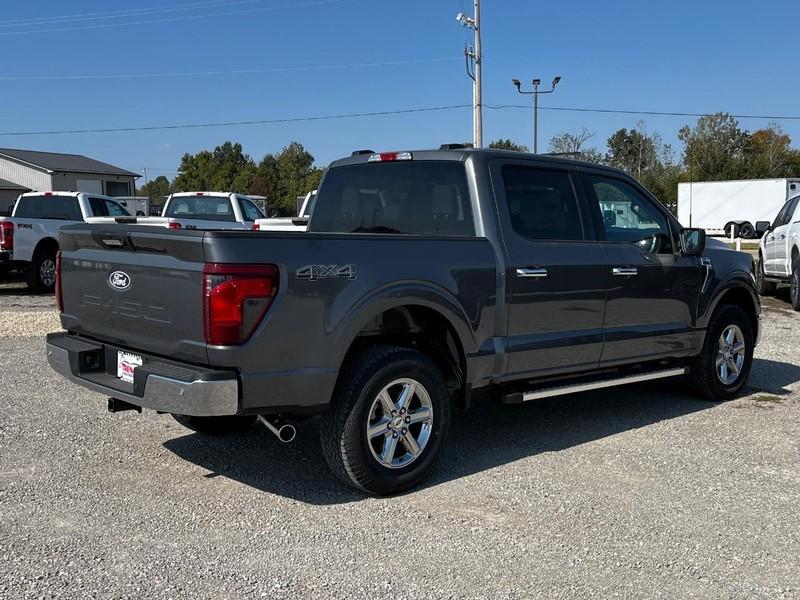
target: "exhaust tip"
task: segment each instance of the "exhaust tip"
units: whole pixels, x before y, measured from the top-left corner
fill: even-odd
[[[296,429],[292,424],[287,424],[280,427],[278,431],[278,438],[281,442],[285,443],[289,443],[293,441],[296,437]]]
[[[297,432],[294,425],[285,422],[277,416],[269,416],[259,415],[258,420],[283,443],[290,443],[296,438]]]

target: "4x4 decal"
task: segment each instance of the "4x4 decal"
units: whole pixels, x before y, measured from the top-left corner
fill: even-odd
[[[355,264],[348,264],[346,265],[307,265],[296,270],[295,275],[296,279],[305,279],[311,281],[328,278],[343,278],[353,280],[357,278],[357,272]]]

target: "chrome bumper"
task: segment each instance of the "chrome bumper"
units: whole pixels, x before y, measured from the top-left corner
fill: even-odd
[[[234,373],[203,370],[211,376],[207,378],[181,378],[143,371],[144,375],[143,389],[140,395],[134,392],[136,386],[122,382],[111,374],[96,369],[82,373],[80,366],[80,347],[86,348],[90,351],[105,352],[104,345],[76,339],[68,333],[48,334],[46,349],[48,362],[54,370],[72,382],[96,392],[119,399],[134,405],[159,411],[194,416],[220,416],[237,414],[239,407],[239,382]],[[172,366],[172,371],[178,372],[182,369]],[[187,373],[194,372],[186,368]]]

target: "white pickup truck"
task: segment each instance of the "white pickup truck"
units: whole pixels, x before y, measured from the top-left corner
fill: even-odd
[[[759,246],[759,264],[756,276],[758,291],[763,295],[772,293],[778,285],[789,283],[790,287],[790,301],[795,310],[800,311],[800,194],[788,199],[761,239]]]
[[[161,217],[139,217],[135,224],[167,227],[173,229],[196,229],[200,230],[221,229],[253,229],[256,221],[265,216],[260,208],[247,196],[235,193],[202,191],[204,192],[183,192],[171,194],[167,199]]]
[[[130,217],[127,211],[112,198],[100,195],[80,192],[32,192],[23,194],[17,199],[11,217],[0,217],[0,269],[18,269],[25,273],[28,286],[36,292],[52,292],[54,288],[59,234],[61,227],[78,222],[97,223],[112,222],[119,217]]]
[[[306,195],[300,209],[298,217],[288,217],[266,218],[258,219],[254,224],[253,229],[261,231],[284,231],[303,232],[307,230],[308,224],[316,199],[317,190],[313,190]]]

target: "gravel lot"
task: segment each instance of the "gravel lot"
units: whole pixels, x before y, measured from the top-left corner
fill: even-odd
[[[766,327],[745,398],[716,406],[690,399],[679,387],[663,384],[606,390],[509,408],[483,404],[457,417],[441,464],[426,487],[393,499],[366,499],[333,481],[323,463],[314,420],[301,424],[297,442],[286,447],[260,427],[238,437],[211,439],[186,431],[166,415],[106,414],[103,397],[68,384],[48,370],[43,353],[42,334],[58,328],[51,297],[29,296],[20,284],[0,284],[0,405],[0,597],[228,598],[273,597],[505,597],[800,598],[800,316],[789,309],[785,297],[767,300]]]

